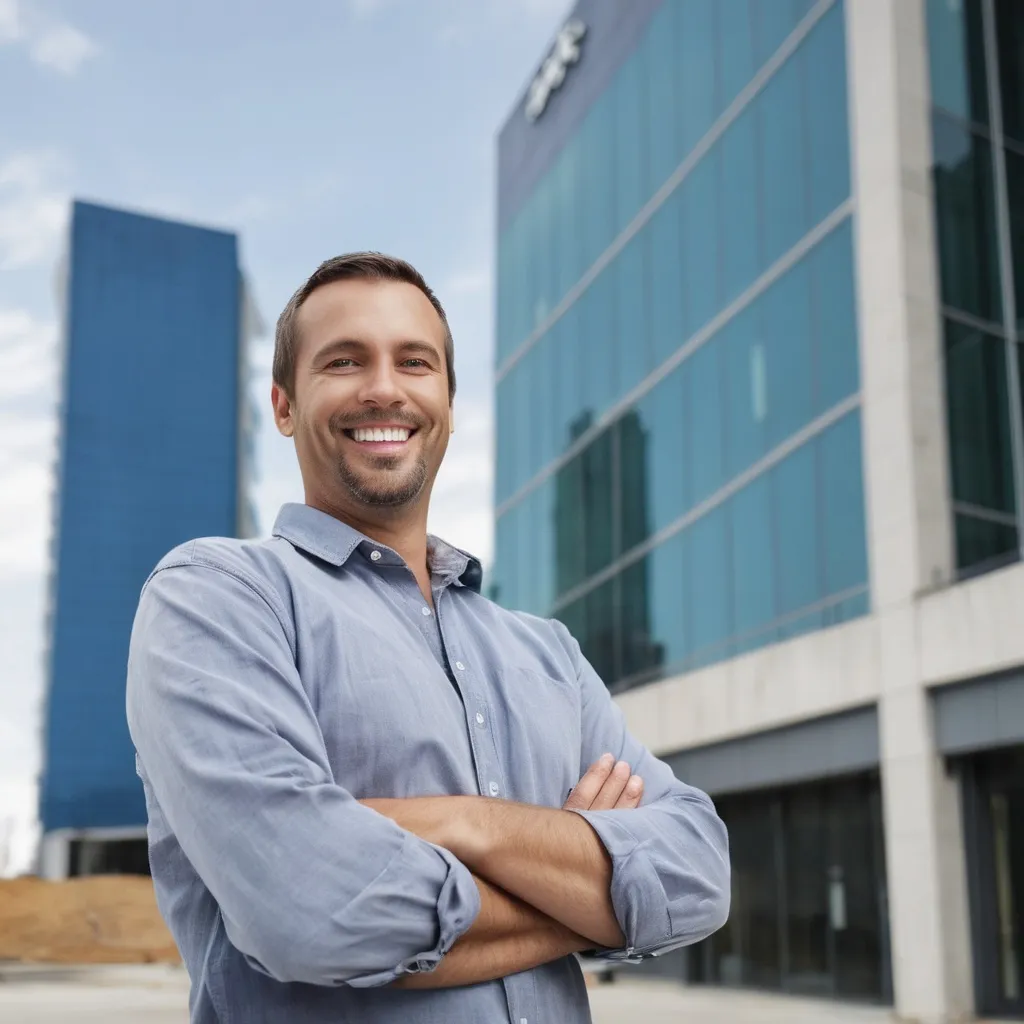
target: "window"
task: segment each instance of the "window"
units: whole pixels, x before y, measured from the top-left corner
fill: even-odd
[[[639,62],[646,69],[647,113],[647,126],[645,134],[647,153],[645,164],[647,179],[645,194],[650,197],[663,185],[680,161],[676,136],[676,107],[675,20],[678,8],[676,3],[663,3],[653,16],[640,50]]]
[[[1014,287],[1016,306],[1017,330],[1024,331],[1024,156],[1007,148],[1004,152],[1007,181],[1007,188],[1010,225]]]
[[[584,353],[588,351],[580,332],[580,302],[571,305],[555,326],[557,340],[554,345],[556,390],[555,413],[556,435],[554,439],[556,456],[561,455],[570,445],[574,439],[573,424],[577,422],[583,410],[583,369]]]
[[[648,197],[646,190],[646,170],[644,166],[646,120],[644,116],[645,105],[644,100],[645,70],[635,53],[620,69],[611,89],[615,105],[615,214],[614,235],[618,235],[630,222]]]
[[[847,220],[820,243],[811,254],[810,263],[813,292],[815,357],[817,373],[817,388],[815,411],[821,413],[859,389],[859,362],[851,222]]]
[[[733,596],[734,604],[733,630],[739,637],[754,632],[774,618],[775,571],[773,549],[769,483],[767,476],[762,475],[754,480],[735,495],[729,503],[731,516]]]
[[[775,526],[779,568],[777,582],[780,615],[785,616],[817,601],[820,596],[820,575],[818,551],[819,515],[816,491],[815,449],[813,444],[805,444],[772,469],[770,476],[772,515]]]
[[[850,163],[847,103],[847,75],[842,5],[836,4],[813,29],[799,50],[798,59],[802,64],[802,85],[806,105],[810,216],[810,225],[818,223],[850,195]]]
[[[652,573],[659,557],[657,553],[652,556],[645,557],[627,567],[621,574],[621,596],[618,629],[620,638],[622,678],[650,678],[664,662],[664,646],[655,638],[652,614],[659,598],[653,591]]]
[[[753,282],[758,273],[758,224],[756,124],[754,111],[748,107],[725,133],[720,144],[721,153],[722,199],[721,203],[723,264],[723,304],[727,304]]]
[[[644,230],[645,240],[649,247],[648,266],[649,292],[649,304],[651,319],[651,339],[653,363],[656,367],[680,347],[684,340],[684,282],[681,257],[680,221],[681,217],[681,192],[677,189],[656,212]]]
[[[550,479],[530,493],[521,506],[518,546],[520,607],[536,615],[545,616],[549,614],[555,599],[554,503],[555,499],[555,485]]]
[[[1024,69],[1021,62],[1021,55],[1024,50],[1024,9],[1014,0],[995,0],[995,34],[997,42],[1001,100],[1004,132],[1007,137],[1020,143],[1024,143]],[[974,56],[973,61],[980,69],[984,66],[978,56]],[[978,4],[968,4],[970,8]]]
[[[716,660],[726,653],[724,643],[731,633],[730,613],[732,572],[729,563],[727,528],[727,509],[720,506],[696,521],[686,532],[686,562],[690,569],[686,582],[688,591],[686,613],[690,628],[692,654],[694,667]]]
[[[642,233],[634,236],[613,262],[612,267],[616,288],[615,304],[616,320],[616,336],[615,340],[617,369],[614,394],[616,398],[623,396],[640,382],[650,370],[649,348],[647,278],[645,263],[645,239]]]
[[[978,2],[952,3],[947,0],[927,0],[927,27],[931,74],[932,101],[935,106],[962,119],[987,124],[988,120],[981,6]]]
[[[718,187],[720,179],[717,162],[720,149],[715,147],[701,159],[681,185],[683,258],[683,284],[685,291],[685,309],[688,315],[686,332],[689,336],[710,321],[719,310],[718,251],[719,246],[718,213]]]
[[[615,156],[614,111],[612,90],[606,90],[597,100],[581,127],[580,190],[579,222],[583,263],[587,268],[596,260],[613,238],[616,209],[614,181]]]
[[[823,548],[826,594],[834,594],[863,585],[867,582],[867,563],[860,425],[860,415],[855,412],[846,416],[818,438],[821,477],[822,517],[824,536]]]
[[[617,431],[618,457],[620,482],[617,492],[621,533],[620,552],[627,551],[646,540],[651,532],[649,501],[649,490],[659,471],[652,464],[652,452],[648,451],[648,445],[653,439],[652,433],[646,426],[638,411],[632,410],[622,416],[613,429]]]
[[[495,544],[494,599],[507,608],[516,608],[518,600],[516,577],[518,537],[515,509],[510,509],[498,518],[496,525]]]
[[[763,265],[770,265],[792,247],[808,230],[805,200],[804,145],[800,65],[796,60],[790,58],[770,79],[757,101],[761,147],[759,198],[763,217]],[[773,5],[760,4],[759,9]]]
[[[750,81],[755,71],[752,4],[750,0],[718,0],[718,27],[717,40],[722,91],[721,108],[725,109]]]
[[[581,645],[584,654],[600,678],[610,687],[619,677],[617,650],[618,646],[616,596],[618,578],[614,578],[588,592],[584,598],[586,629]]]
[[[956,501],[1013,516],[1015,508],[1008,402],[1006,346],[1002,339],[947,320],[945,327],[946,378],[953,494]]]
[[[577,224],[577,205],[579,193],[579,133],[575,133],[565,146],[551,174],[553,178],[552,201],[552,241],[553,305],[557,304],[570,288],[579,278],[585,269],[581,264]]]
[[[690,359],[686,407],[689,415],[690,459],[689,497],[695,506],[724,484],[721,347],[716,338],[712,339],[696,351]]]
[[[582,583],[586,575],[585,557],[586,541],[586,531],[581,510],[587,508],[582,456],[578,455],[560,468],[555,477],[554,492],[554,532],[555,594],[561,596]]]
[[[521,361],[525,366],[526,393],[524,397],[528,405],[528,416],[518,427],[529,439],[526,480],[532,479],[555,455],[555,411],[557,407],[557,382],[554,375],[556,366],[555,354],[560,332],[552,328],[538,342]]]
[[[766,3],[762,1],[753,3],[756,24],[755,33],[755,62],[759,66],[766,62],[783,43],[796,26],[801,13],[793,0],[770,0]]]
[[[749,306],[727,323],[716,338],[717,344],[724,345],[726,402],[726,476],[732,477],[748,468],[765,453],[765,424],[768,408],[766,349],[764,340],[758,328],[757,306]]]
[[[715,7],[719,0],[672,0],[678,8],[676,16],[677,44],[677,71],[679,78],[677,112],[679,119],[680,159],[690,152],[711,127],[716,114],[716,101],[714,84],[716,80],[715,49],[708,44],[715,37]]]
[[[811,335],[810,278],[806,257],[782,277],[760,299],[761,325],[766,347],[767,379],[767,401],[766,420],[767,448],[771,448],[810,422],[812,409],[813,371]]]
[[[597,437],[581,454],[583,481],[583,503],[576,508],[576,516],[582,519],[585,540],[584,566],[587,577],[606,567],[614,559],[616,545],[613,530],[613,509],[615,476],[613,468],[613,432],[610,428]]]
[[[583,405],[596,419],[610,406],[616,391],[613,375],[616,367],[614,334],[615,328],[614,308],[615,292],[614,265],[604,269],[579,299],[581,327],[581,386]]]
[[[1000,322],[1001,315],[990,144],[986,140],[969,132],[940,114],[933,118],[934,176],[942,297],[946,305],[993,322]]]

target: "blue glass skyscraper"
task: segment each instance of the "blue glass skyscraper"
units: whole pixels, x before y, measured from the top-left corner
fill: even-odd
[[[141,587],[157,561],[173,546],[193,536],[247,534],[251,522],[245,490],[248,445],[243,370],[246,305],[236,235],[76,201],[73,206],[64,277],[64,345],[49,621],[48,674],[40,803],[44,872],[55,875],[146,866],[140,842],[147,815],[124,713],[125,668],[131,626]]]

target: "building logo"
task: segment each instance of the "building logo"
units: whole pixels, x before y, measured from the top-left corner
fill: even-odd
[[[552,93],[562,85],[569,66],[579,62],[581,54],[580,44],[586,32],[586,25],[580,19],[572,19],[563,26],[556,38],[553,50],[545,61],[530,86],[525,108],[526,117],[531,122],[536,121],[544,111]]]

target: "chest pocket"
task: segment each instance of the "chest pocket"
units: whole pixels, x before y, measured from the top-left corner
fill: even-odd
[[[532,669],[511,667],[499,670],[496,691],[493,695],[497,727],[491,732],[500,763],[505,767],[507,792],[512,800],[559,808],[578,779],[581,745],[581,718],[580,695],[575,679],[568,681],[556,679]]]

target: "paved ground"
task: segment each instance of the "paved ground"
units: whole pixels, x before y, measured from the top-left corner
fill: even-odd
[[[34,970],[0,973],[0,1020],[5,1024],[186,1024],[187,981],[180,970],[146,967],[140,968],[100,968],[77,971]],[[892,1017],[885,1011],[817,1002],[698,989],[685,990],[673,984],[654,981],[621,982],[591,988],[594,1024],[751,1024],[888,1024]]]

